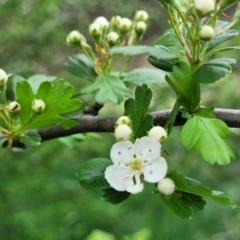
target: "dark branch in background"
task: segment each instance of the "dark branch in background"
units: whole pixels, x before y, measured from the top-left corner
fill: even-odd
[[[95,132],[113,132],[115,123],[118,117],[103,117],[87,115],[84,115],[77,118],[72,118],[77,121],[78,121],[79,125],[69,130],[65,130],[58,126],[45,130],[40,130],[38,131],[42,138],[42,141],[50,140],[55,138],[67,136],[78,133]],[[220,119],[226,123],[229,127],[236,128],[240,128],[240,110],[220,109],[216,108],[213,113]],[[158,125],[163,126],[165,125],[171,111],[172,110],[161,110],[163,111],[153,112],[151,114],[154,118],[154,125]],[[174,126],[180,126],[185,123],[186,119],[181,118],[181,115],[179,114],[175,122]]]

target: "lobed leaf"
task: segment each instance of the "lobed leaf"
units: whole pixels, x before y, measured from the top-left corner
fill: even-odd
[[[229,130],[226,124],[222,121],[218,119],[212,117],[212,115],[209,117],[203,117],[195,114],[192,118],[187,121],[183,127],[181,135],[182,142],[185,147],[189,150],[196,144],[198,144],[202,155],[204,159],[212,164],[216,162],[221,165],[229,164],[231,157],[235,157],[232,151],[229,147],[222,139],[227,137],[229,133]]]
[[[236,60],[232,58],[218,58],[208,61],[208,62],[201,65],[196,71],[194,75],[194,79],[199,82],[201,83],[205,83],[207,84],[212,83],[224,77],[229,73],[231,72],[231,64],[235,64],[236,62]]]
[[[126,73],[123,74],[123,79],[122,77],[123,82],[137,86],[141,86],[143,84],[152,85],[150,84],[157,83],[165,83],[165,75],[166,73],[160,70],[148,68],[137,68],[130,72]]]
[[[132,126],[133,134],[135,138],[140,138],[146,135],[147,131],[152,127],[153,123],[153,118],[150,114],[146,114],[152,98],[152,92],[144,83],[144,85],[137,87],[135,93],[135,99],[131,98],[126,101],[125,104],[125,114],[123,115],[129,116],[132,121]]]
[[[126,96],[130,96],[132,92],[132,91],[125,86],[125,85],[117,76],[113,75],[107,75],[105,76],[101,76],[97,77],[95,82],[88,86],[82,89],[81,92],[82,94],[86,94],[94,91],[98,91],[97,92],[95,96],[95,100],[99,103],[104,103],[108,101],[108,100],[113,103],[119,103],[123,101]]]

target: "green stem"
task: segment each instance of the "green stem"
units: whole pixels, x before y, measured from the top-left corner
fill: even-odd
[[[120,71],[119,76],[120,78],[122,74],[125,70],[132,58],[132,56],[128,56],[130,57],[127,57],[127,59],[121,70]]]
[[[178,38],[184,49],[186,54],[189,61],[191,62],[192,58],[192,56],[190,51],[183,36],[182,37],[182,33],[179,33],[172,18],[172,17],[169,5],[166,5],[166,8],[169,20],[172,27],[174,31],[174,32]]]

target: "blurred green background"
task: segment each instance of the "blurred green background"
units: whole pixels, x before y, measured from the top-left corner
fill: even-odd
[[[115,206],[101,201],[101,192],[82,189],[79,185],[76,176],[79,167],[85,160],[96,157],[109,157],[109,151],[114,141],[113,134],[89,134],[81,136],[70,144],[66,139],[44,142],[41,146],[21,151],[11,151],[3,150],[0,156],[0,240],[7,240],[117,240],[189,240],[235,240],[240,239],[240,212],[209,201],[205,210],[200,212],[193,212],[192,220],[181,220],[167,210],[156,195],[152,195],[152,186],[147,184],[143,193],[131,196],[127,201]],[[101,14],[109,18],[116,14],[132,18],[136,10],[146,9],[151,17],[149,28],[143,40],[144,44],[153,44],[155,39],[162,34],[168,25],[163,10],[155,0],[147,1],[93,0],[89,1],[77,0],[26,0],[22,1],[12,0],[0,0],[0,27],[1,31],[0,44],[0,67],[9,73],[20,74],[26,77],[38,73],[63,77],[75,86],[80,87],[84,84],[64,71],[64,63],[69,56],[77,53],[75,49],[68,48],[65,43],[66,36],[71,30],[78,29],[91,41],[87,36],[89,23]],[[239,147],[240,129],[231,129],[231,135],[228,142],[235,152],[236,158],[229,166],[222,167],[205,163],[196,149],[187,152],[180,142],[180,127],[176,127],[163,147],[170,155],[165,157],[168,161],[170,169],[174,169],[187,176],[194,178],[215,189],[223,191],[233,199],[236,204],[240,206],[240,152]],[[232,108],[240,108],[239,64],[234,67],[234,74],[227,79],[222,80],[211,86],[203,86],[203,104],[213,104],[217,107]],[[174,93],[166,86],[154,86],[154,96],[150,111],[171,108],[174,101]],[[119,106],[112,110],[113,106],[108,104],[100,111],[100,115],[122,115],[123,105]],[[134,61],[134,66],[143,66],[147,64],[145,57]],[[83,97],[85,105],[92,101],[92,97]],[[233,52],[232,56],[240,60],[238,55]],[[240,42],[237,38],[231,44]]]

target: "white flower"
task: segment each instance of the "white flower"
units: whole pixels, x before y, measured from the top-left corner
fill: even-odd
[[[145,32],[147,28],[147,24],[143,21],[138,21],[140,22],[137,22],[135,26],[135,30],[137,33],[141,33],[141,34]]]
[[[132,130],[128,125],[124,124],[120,124],[117,128],[116,126],[115,132],[115,136],[118,141],[121,141],[130,140],[132,136]]]
[[[6,85],[7,81],[9,77],[10,76],[13,74],[6,74],[6,72],[4,70],[0,69],[0,86]]]
[[[91,36],[95,37],[99,37],[101,34],[102,33],[100,24],[96,23],[92,23],[89,27],[89,32]]]
[[[119,38],[119,35],[115,32],[109,32],[107,36],[107,40],[109,44],[113,46],[114,45],[116,44]]]
[[[97,17],[94,21],[94,23],[95,23],[99,24],[102,30],[104,30],[108,29],[109,25],[109,24],[108,20],[104,17],[102,16]]]
[[[149,138],[150,137],[153,137],[154,138],[160,142],[166,141],[165,140],[167,137],[167,133],[165,129],[159,126],[155,126],[153,127],[152,127],[148,133]]]
[[[130,19],[126,18],[121,18],[119,21],[119,26],[118,26],[120,31],[126,32],[129,31],[132,25],[132,21]]]
[[[211,26],[207,25],[205,25],[201,27],[199,34],[202,40],[208,41],[212,39],[214,35],[214,30]]]
[[[110,156],[114,164],[108,167],[105,172],[105,177],[108,182],[110,186],[118,191],[126,191],[135,194],[143,190],[143,185],[141,182],[141,177],[146,181],[151,183],[155,183],[163,179],[166,174],[167,170],[167,164],[164,158],[160,156],[161,145],[158,141],[153,138],[147,137],[142,137],[141,139],[137,139],[135,143],[128,141],[124,141],[115,143],[111,149]]]
[[[45,110],[46,106],[45,102],[43,100],[39,99],[35,99],[32,104],[32,107],[33,111],[38,112],[36,113],[41,113]]]
[[[194,0],[194,7],[198,15],[204,17],[202,16],[206,16],[208,15],[215,10],[215,0]]]
[[[18,102],[14,101],[12,102],[10,102],[8,106],[8,108],[11,113],[15,113],[20,111],[21,110],[21,106]]]
[[[134,19],[137,21],[142,21],[146,22],[148,20],[149,16],[147,12],[143,10],[140,10],[136,12]]]
[[[131,122],[130,118],[126,116],[122,116],[120,117],[119,117],[116,123],[117,125],[124,124],[129,125]]]
[[[157,187],[159,191],[165,195],[171,195],[175,190],[175,184],[173,180],[169,178],[165,178],[161,180],[158,183]]]

